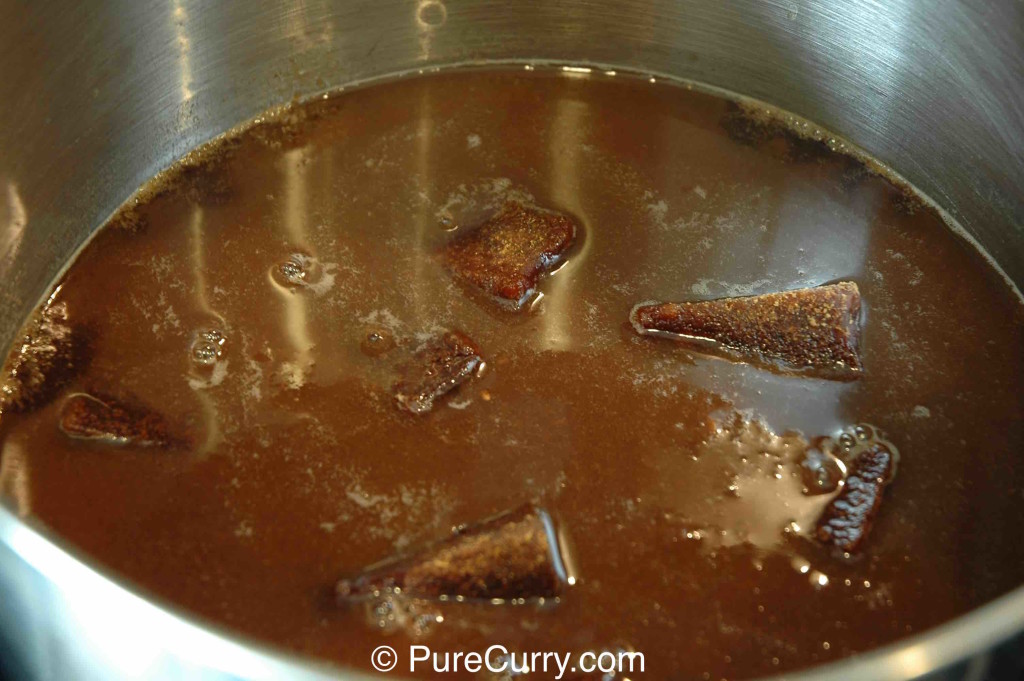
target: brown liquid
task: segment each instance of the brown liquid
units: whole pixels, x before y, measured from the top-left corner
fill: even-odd
[[[829,661],[935,626],[1024,582],[1024,543],[1005,540],[1005,529],[1024,523],[1024,309],[998,273],[933,211],[849,158],[744,119],[733,103],[673,85],[607,76],[469,70],[381,84],[295,109],[215,147],[210,160],[173,171],[145,199],[100,231],[65,276],[57,297],[92,341],[89,365],[50,404],[26,414],[3,414],[0,487],[25,512],[148,592],[202,616],[287,648],[360,668],[384,639],[365,609],[338,607],[331,592],[339,577],[536,498],[573,538],[577,582],[554,607],[460,604],[430,606],[445,618],[426,630],[388,626],[387,642],[402,652],[414,635],[435,650],[482,650],[498,642],[516,651],[633,649],[645,653],[647,678],[742,678]],[[859,283],[866,310],[862,378],[851,383],[785,376],[688,352],[670,341],[638,337],[627,322],[637,302],[778,291],[848,278]],[[544,297],[520,314],[501,309],[452,280],[436,256],[454,227],[511,193],[576,217],[586,233],[565,266],[539,285]],[[793,457],[805,440],[869,422],[900,449],[900,473],[888,491],[863,555],[843,561],[809,538],[828,495],[804,496]],[[132,398],[197,433],[191,451],[70,440],[55,427],[63,395],[85,391]],[[455,327],[479,344],[488,369],[420,417],[396,409],[390,391],[395,369],[429,334]]]

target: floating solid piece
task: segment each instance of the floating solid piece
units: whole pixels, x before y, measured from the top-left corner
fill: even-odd
[[[840,446],[844,448],[848,461],[849,472],[840,492],[829,504],[818,521],[816,535],[819,541],[832,546],[846,553],[858,553],[870,531],[881,504],[885,487],[894,479],[899,459],[899,452],[893,444],[880,438],[873,428],[861,425],[854,429],[856,434],[852,437],[848,434],[840,439]],[[849,444],[844,444],[844,439],[849,440]]]
[[[167,420],[160,414],[144,408],[125,405],[109,399],[101,399],[85,393],[77,393],[67,397],[61,408],[59,419],[59,429],[71,438],[104,442],[111,444],[145,447],[167,447],[184,443],[183,439],[174,436]]]
[[[679,303],[644,303],[633,308],[630,318],[637,332],[644,335],[663,335],[687,342],[696,349],[738,360],[801,373],[811,373],[825,378],[856,379],[863,368],[859,350],[861,298],[857,285],[851,281],[822,286],[754,296]]]
[[[533,295],[540,277],[552,271],[561,261],[574,242],[578,231],[576,223],[568,216],[527,206],[517,202],[506,202],[497,215],[467,233],[458,235],[445,249],[444,255],[448,268],[459,278],[482,290],[513,309],[520,309]]]
[[[516,599],[533,600],[558,597],[564,590],[568,579],[554,525],[547,512],[532,505],[526,505],[465,529],[446,540],[428,547],[414,555],[385,561],[370,567],[356,577],[340,580],[335,589],[340,602],[373,598],[385,592],[399,593],[411,598],[427,599],[506,600]]]
[[[12,354],[4,371],[3,381],[0,385],[0,412],[9,411],[25,412],[35,408],[50,399],[80,371],[85,360],[86,344],[80,332],[71,327],[66,302],[47,304],[24,329],[21,341]]]
[[[450,331],[428,343],[426,347],[415,354],[411,362],[402,368],[403,377],[393,386],[393,393],[398,407],[415,414],[422,414],[431,411],[435,400],[453,390],[470,378],[482,363],[479,349],[470,338],[461,332]]]

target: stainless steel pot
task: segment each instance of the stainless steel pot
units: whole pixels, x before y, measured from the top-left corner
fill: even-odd
[[[844,0],[549,0],[313,0],[207,3],[189,0],[79,2],[0,0],[0,282],[0,345],[8,346],[21,322],[77,247],[135,188],[182,153],[276,103],[391,73],[465,62],[536,61],[604,65],[683,77],[748,95],[796,112],[857,143],[933,197],[986,249],[1018,286],[1024,283],[1024,4],[1018,0]],[[213,631],[123,588],[62,548],[59,541],[0,505],[0,667],[16,679],[209,678],[361,678],[356,674],[310,666]],[[1024,590],[1019,590],[942,627],[850,661],[788,677],[794,679],[984,679],[997,647],[1020,651],[1024,626]]]

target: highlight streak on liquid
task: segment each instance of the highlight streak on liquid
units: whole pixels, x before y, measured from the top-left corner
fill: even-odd
[[[285,232],[295,248],[312,255],[307,233],[308,207],[308,190],[306,168],[303,164],[308,149],[304,147],[285,152],[282,157],[284,206],[282,218]],[[288,339],[294,353],[292,362],[285,368],[288,382],[297,388],[303,385],[313,364],[312,353],[314,342],[311,338],[307,307],[307,299],[300,291],[286,290],[283,295],[284,313],[282,320],[282,330]]]
[[[190,224],[190,238],[192,245],[192,271],[195,279],[194,292],[197,308],[212,318],[216,318],[223,327],[225,318],[211,306],[207,290],[204,229],[204,209],[200,206],[193,206]],[[220,443],[223,437],[218,409],[215,400],[206,390],[195,390],[194,393],[200,404],[204,419],[204,430],[206,437],[199,447],[197,453],[203,456],[213,451]]]
[[[421,191],[429,193],[434,177],[431,160],[434,119],[432,113],[431,92],[425,89],[417,101],[415,154],[414,159],[416,181]],[[423,200],[415,214],[414,225],[417,244],[421,252],[428,249],[433,240],[433,234],[437,229],[435,214],[429,202]],[[429,325],[434,309],[429,303],[430,292],[427,287],[417,287],[414,291],[414,310],[417,328]],[[415,257],[413,263],[415,281],[424,281],[427,262],[423,257]]]
[[[579,204],[579,173],[580,155],[583,144],[583,127],[587,112],[587,104],[572,100],[558,100],[553,120],[553,128],[549,134],[549,148],[551,193],[558,206],[567,209],[577,216],[582,215],[582,208]],[[550,350],[566,350],[573,345],[569,324],[568,308],[572,300],[573,277],[569,276],[572,270],[586,261],[586,252],[592,241],[580,233],[576,239],[583,239],[584,246],[560,267],[557,275],[548,277],[543,283],[545,295],[543,325],[544,329],[543,345]]]

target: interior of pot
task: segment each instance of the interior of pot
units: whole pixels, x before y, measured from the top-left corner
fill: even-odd
[[[175,0],[169,3],[108,2],[96,7],[9,3],[0,5],[0,274],[6,284],[0,292],[0,339],[8,346],[22,321],[78,246],[142,183],[190,149],[274,105],[384,75],[460,63],[524,61],[602,65],[685,78],[759,99],[803,116],[856,143],[936,200],[992,257],[1018,286],[1024,278],[1024,161],[1020,140],[1024,124],[1024,94],[1018,76],[1024,69],[1024,8],[1018,2],[966,2],[941,7],[909,0],[887,3],[798,1],[721,3],[714,0],[540,3],[373,0],[199,4]],[[985,635],[997,640],[1011,627],[1012,606],[1004,605]],[[907,661],[906,678],[945,660],[927,658]],[[945,658],[968,653],[962,638],[951,633]]]

